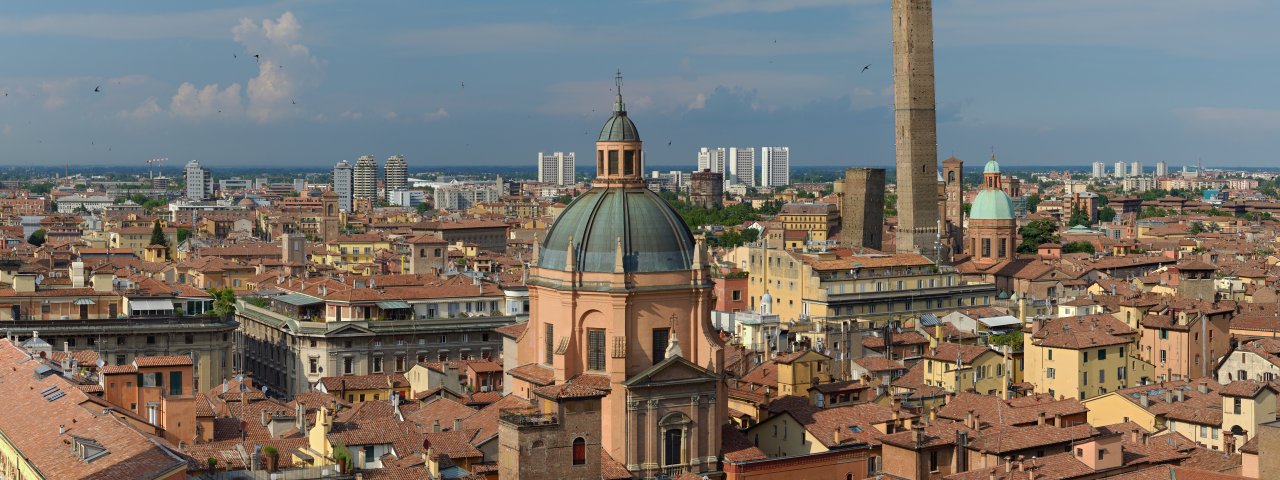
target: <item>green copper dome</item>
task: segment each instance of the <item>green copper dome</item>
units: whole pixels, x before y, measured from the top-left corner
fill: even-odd
[[[608,141],[612,142],[621,141],[640,141],[637,128],[627,115],[620,92],[615,102],[613,114],[604,124],[598,137],[598,141]]]
[[[984,168],[984,174],[991,173],[1000,173],[1000,169],[999,165],[993,155],[992,159],[987,162]]]
[[[690,269],[693,260],[694,240],[691,232],[675,210],[655,193],[644,187],[598,187],[585,192],[566,207],[550,228],[542,243],[537,262],[539,267],[557,270],[567,270],[568,245],[573,242],[574,270],[586,272],[614,272],[619,240],[623,254],[623,270],[628,273],[679,271]]]
[[[979,192],[972,203],[969,215],[970,219],[1015,219],[1012,202],[1008,194],[1001,190],[988,189]]]

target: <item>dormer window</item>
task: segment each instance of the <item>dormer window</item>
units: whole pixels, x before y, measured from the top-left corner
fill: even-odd
[[[89,463],[110,453],[104,446],[94,440],[82,437],[72,436],[72,450],[82,462]]]

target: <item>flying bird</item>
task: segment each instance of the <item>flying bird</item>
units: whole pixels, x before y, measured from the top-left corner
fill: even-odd
[[[94,92],[99,92],[100,94],[100,85],[95,87]]]
[[[669,141],[668,144],[668,146],[671,146],[672,145],[672,141]]]
[[[860,73],[864,73],[866,71],[870,69],[871,64],[868,64],[864,66]]]
[[[461,82],[461,88],[465,88],[465,82]]]
[[[238,58],[237,54],[233,53],[233,59],[236,58]]]
[[[296,101],[292,99],[291,98],[291,103],[295,105],[296,105]]]
[[[260,54],[254,54],[253,56],[255,59],[255,61],[260,61]]]

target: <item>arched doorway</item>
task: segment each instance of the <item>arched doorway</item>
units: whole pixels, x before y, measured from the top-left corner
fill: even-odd
[[[665,470],[671,467],[682,466],[688,463],[689,456],[688,451],[688,441],[690,434],[691,421],[687,416],[677,411],[664,417],[659,423],[661,435],[661,465]]]

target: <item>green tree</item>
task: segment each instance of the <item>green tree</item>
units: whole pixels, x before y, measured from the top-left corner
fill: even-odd
[[[1191,222],[1188,232],[1189,234],[1194,235],[1204,232],[1205,230],[1201,222]]]
[[[1028,212],[1035,212],[1039,204],[1042,200],[1042,197],[1037,193],[1032,193],[1026,197],[1026,204]]]
[[[43,245],[46,241],[46,230],[42,228],[32,232],[27,239],[28,243],[35,246],[39,246]]]
[[[36,195],[43,195],[47,194],[51,192],[54,186],[54,184],[50,182],[46,182],[42,183],[36,184],[31,185],[28,189],[31,194]]]
[[[1078,206],[1073,206],[1071,215],[1066,225],[1072,226],[1081,225],[1088,226],[1092,223],[1087,212]]]
[[[1093,254],[1097,251],[1091,242],[1078,241],[1069,243],[1063,247],[1063,253],[1084,253]]]
[[[150,240],[150,245],[159,245],[169,247],[168,242],[158,219],[153,223],[153,227]]]
[[[884,200],[884,215],[886,218],[891,217],[896,217],[898,213],[897,210],[897,194],[886,194]]]
[[[1099,221],[1104,222],[1109,222],[1114,221],[1116,216],[1116,212],[1111,206],[1106,206],[1099,210]]]
[[[191,229],[183,227],[179,227],[176,232],[177,243],[181,244],[191,237]]]
[[[213,305],[208,314],[213,316],[224,317],[236,313],[236,296],[234,291],[230,288],[221,289],[213,288],[207,291],[213,298]]]
[[[1022,242],[1018,248],[1018,253],[1035,253],[1039,245],[1047,243],[1057,243],[1059,240],[1056,233],[1057,227],[1054,223],[1046,219],[1038,219],[1030,222],[1018,231],[1022,237]]]

